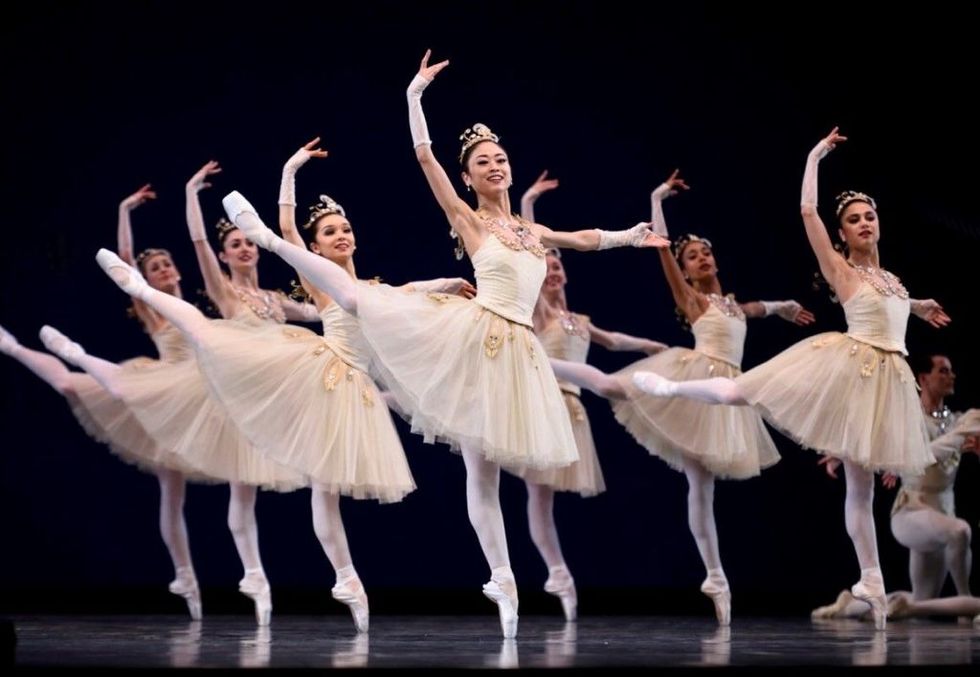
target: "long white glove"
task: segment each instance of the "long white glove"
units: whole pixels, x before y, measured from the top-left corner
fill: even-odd
[[[641,222],[629,229],[618,231],[609,231],[596,229],[599,235],[599,243],[597,249],[602,250],[617,247],[629,246],[638,247],[642,245],[649,235],[653,232],[649,223]]]
[[[801,304],[793,300],[786,300],[782,301],[759,301],[763,307],[765,316],[776,315],[786,320],[791,322],[795,321],[801,310],[803,309]]]
[[[676,194],[667,183],[663,183],[654,190],[651,194],[651,217],[652,231],[657,234],[665,238],[669,237],[662,206],[663,200],[672,195]]]
[[[801,206],[807,206],[816,207],[818,191],[817,183],[818,167],[819,161],[829,153],[831,149],[830,145],[824,140],[821,140],[810,152],[807,158],[804,175],[801,193]]]
[[[421,99],[423,91],[431,82],[420,75],[416,74],[406,91],[409,111],[409,124],[415,149],[422,145],[432,145],[421,105]]]

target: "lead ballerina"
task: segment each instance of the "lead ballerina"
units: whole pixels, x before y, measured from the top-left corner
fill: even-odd
[[[458,256],[467,251],[473,264],[479,294],[472,300],[435,293],[419,294],[383,285],[357,285],[339,265],[276,237],[258,217],[253,207],[236,191],[223,200],[228,216],[257,244],[278,254],[346,311],[357,316],[382,378],[414,430],[428,442],[443,441],[460,451],[466,465],[468,514],[492,573],[482,592],[497,604],[504,638],[516,637],[518,618],[517,586],[511,569],[499,499],[499,466],[540,468],[561,467],[577,460],[575,441],[558,384],[542,347],[533,332],[532,313],[546,270],[545,247],[567,247],[586,251],[620,246],[661,247],[668,245],[644,223],[623,231],[584,230],[565,234],[522,220],[510,210],[511,170],[506,153],[490,129],[479,123],[464,133],[460,158],[463,182],[476,193],[479,207],[475,210],[458,196],[446,172],[434,157],[421,105],[421,93],[449,61],[428,66],[428,50],[407,92],[411,130],[418,161],[459,242]]]
[[[845,522],[861,568],[860,581],[851,588],[854,597],[870,605],[877,630],[886,628],[887,604],[880,566],[872,510],[874,471],[918,474],[934,462],[911,371],[906,361],[905,332],[910,311],[936,327],[946,326],[950,319],[935,300],[913,300],[897,277],[880,267],[878,244],[880,236],[876,201],[864,193],[848,191],[839,196],[836,210],[845,256],[837,252],[817,211],[817,173],[819,161],[845,139],[836,128],[808,154],[801,195],[801,212],[809,242],[819,262],[821,272],[838,296],[847,321],[847,333],[829,332],[806,339],[734,379],[722,377],[676,382],[651,372],[635,372],[634,384],[643,391],[662,397],[685,397],[715,404],[754,406],[771,425],[804,446],[828,457],[831,464],[844,464],[847,482]]]

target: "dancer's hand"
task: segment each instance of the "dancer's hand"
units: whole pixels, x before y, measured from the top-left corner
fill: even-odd
[[[431,66],[427,65],[431,55],[431,49],[427,49],[420,63],[418,75],[430,83],[434,79],[436,75],[449,65],[449,60],[445,60]]]
[[[939,303],[933,299],[913,300],[911,310],[916,316],[922,319],[935,328],[941,328],[946,326],[950,323],[951,319],[945,312]]]
[[[130,211],[141,205],[147,201],[157,197],[156,193],[151,188],[151,184],[147,183],[134,193],[123,200],[120,204],[120,208]]]
[[[211,183],[207,182],[207,178],[222,171],[217,161],[211,161],[208,162],[189,179],[186,185],[187,191],[196,193],[203,189],[211,187]]]
[[[848,137],[839,134],[839,127],[835,126],[831,132],[826,137],[822,139],[818,145],[818,147],[822,145],[826,151],[821,154],[821,157],[828,152],[835,149],[838,144],[847,141]]]
[[[531,186],[527,189],[522,197],[522,202],[526,200],[534,201],[544,193],[556,189],[559,185],[558,179],[551,178],[547,178],[548,170],[545,170]]]
[[[823,465],[827,475],[833,479],[837,479],[837,470],[842,465],[842,461],[835,457],[827,455],[823,455],[818,462],[819,465]]]
[[[477,293],[476,287],[467,280],[462,278],[451,278],[450,282],[447,286],[446,293],[458,295],[467,299],[471,299],[475,297]]]
[[[636,246],[642,248],[653,248],[662,249],[670,247],[670,240],[652,231],[650,221],[639,225],[645,226],[648,232],[642,241]]]
[[[961,453],[972,453],[980,455],[980,436],[976,435],[967,435],[964,440],[963,444],[960,449]]]
[[[675,169],[667,180],[653,191],[653,197],[659,199],[664,199],[670,196],[676,195],[679,191],[678,189],[689,190],[690,188],[683,179],[679,177],[679,169]]]
[[[319,136],[306,144],[293,154],[285,164],[283,169],[295,172],[312,158],[326,158],[328,155],[328,151],[316,147],[320,142]]]
[[[767,315],[775,315],[785,320],[801,326],[809,325],[815,321],[815,317],[812,312],[806,309],[799,303],[794,300],[783,301],[761,302],[765,309]]]
[[[898,480],[898,476],[891,472],[887,472],[882,475],[881,479],[881,483],[884,488],[889,489],[894,489],[897,485]]]

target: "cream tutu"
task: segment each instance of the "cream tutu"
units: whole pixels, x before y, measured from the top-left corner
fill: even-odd
[[[122,398],[157,444],[176,453],[189,465],[205,475],[224,481],[255,485],[272,489],[287,491],[309,484],[302,474],[263,458],[242,434],[210,391],[204,376],[186,341],[175,327],[169,326],[153,335],[161,355],[167,358],[143,369],[125,371],[120,381]],[[214,325],[225,323],[255,331],[265,324],[244,307],[235,320],[211,320]]]
[[[587,412],[580,400],[580,388],[571,383],[558,380],[571,425],[579,460],[567,466],[544,470],[514,469],[514,473],[527,481],[548,486],[557,491],[570,491],[586,496],[593,496],[605,490],[605,484],[598,458]],[[538,336],[548,356],[557,359],[586,363],[591,338],[588,333],[589,319],[586,315],[567,315],[561,320],[550,324],[541,331]]]
[[[724,478],[743,479],[759,475],[761,470],[778,462],[779,454],[758,413],[750,408],[712,405],[684,398],[660,398],[639,391],[631,381],[635,371],[651,371],[674,381],[739,376],[746,326],[741,310],[734,310],[722,300],[711,299],[709,307],[691,326],[696,340],[695,349],[673,348],[638,361],[615,374],[627,393],[627,399],[613,401],[611,405],[617,419],[642,446],[676,470],[683,471],[684,456],[696,460],[714,475]]]
[[[918,474],[935,461],[928,449],[928,437],[912,372],[905,360],[904,334],[909,312],[909,301],[894,295],[885,296],[863,281],[857,292],[843,305],[848,325],[848,333],[823,333],[800,342],[736,379],[743,396],[762,413],[768,422],[801,445],[819,452],[855,462],[866,469]]]
[[[410,292],[383,285],[358,287],[358,320],[381,377],[416,432],[422,434],[426,442],[446,441],[455,449],[464,446],[481,452],[487,460],[506,466],[542,468],[566,466],[578,458],[567,410],[545,351],[531,329],[531,313],[545,273],[543,255],[524,249],[520,244],[505,246],[492,231],[472,258],[479,294],[473,301],[443,294]]]
[[[416,488],[405,455],[385,402],[368,374],[366,354],[356,320],[334,303],[321,313],[324,336],[296,326],[267,325],[260,328],[246,328],[230,323],[212,325],[198,349],[198,363],[213,390],[240,429],[262,454],[274,461],[309,476],[312,481],[332,491],[357,498],[374,498],[386,502],[397,501]]]

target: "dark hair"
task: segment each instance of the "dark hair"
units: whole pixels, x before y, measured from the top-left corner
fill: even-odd
[[[942,353],[934,352],[923,352],[911,355],[908,360],[910,366],[916,379],[921,375],[931,373],[934,368],[934,358],[944,356]]]
[[[460,164],[463,171],[468,171],[467,169],[468,161],[472,155],[475,149],[484,143],[489,142],[495,142],[506,154],[506,149],[498,142],[494,141],[491,139],[484,139],[470,146],[464,151],[460,157]]]

